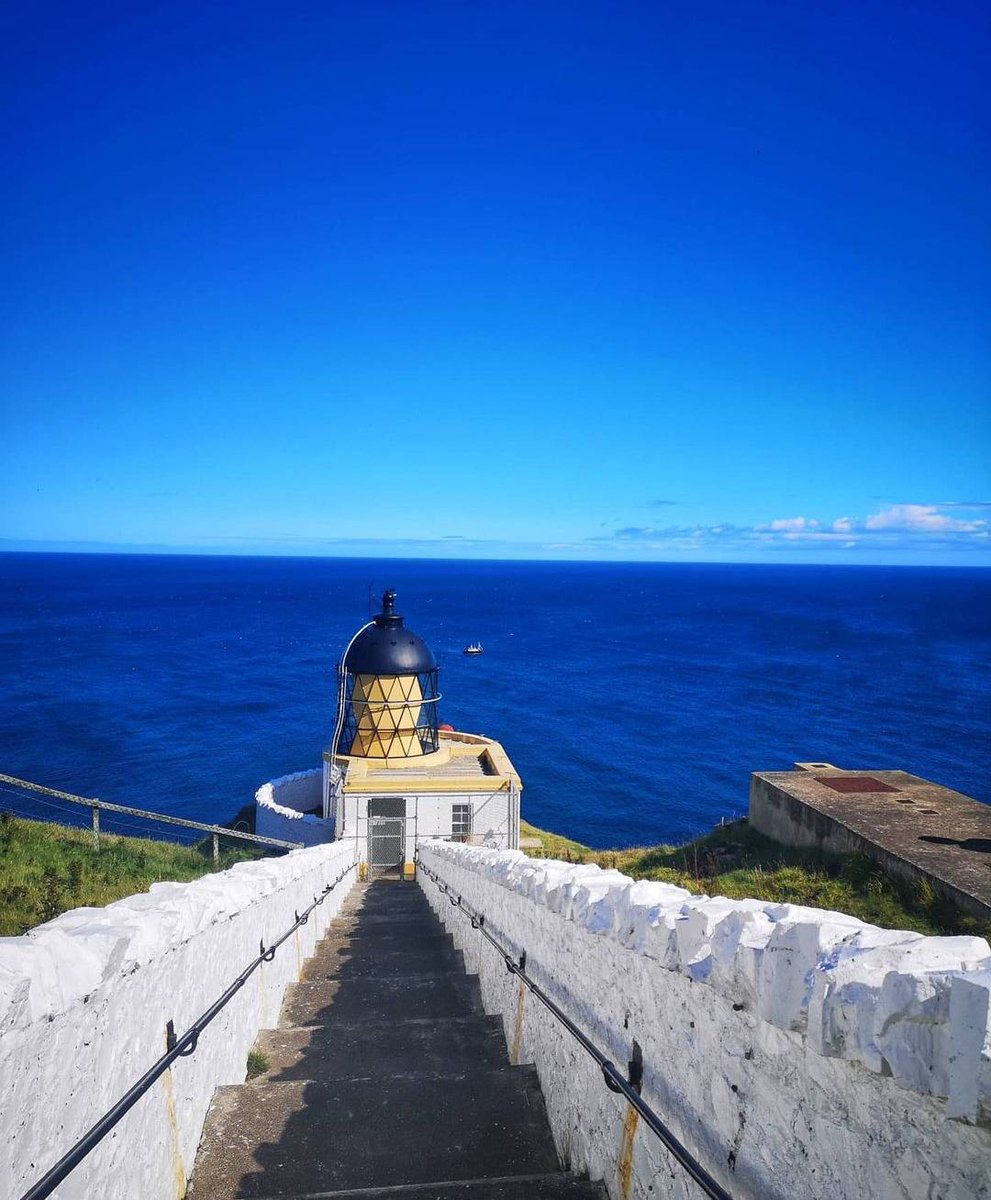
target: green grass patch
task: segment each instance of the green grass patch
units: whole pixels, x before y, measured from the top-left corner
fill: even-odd
[[[991,923],[965,913],[937,893],[928,880],[911,881],[886,875],[877,863],[861,855],[838,855],[784,846],[755,832],[745,820],[724,825],[682,846],[661,845],[620,850],[596,850],[521,822],[521,836],[540,840],[542,848],[526,848],[526,853],[534,857],[552,857],[575,863],[594,862],[605,868],[615,868],[636,879],[648,879],[676,884],[697,893],[798,904],[844,912],[880,927],[943,935],[970,934],[991,939]]]
[[[93,848],[91,832],[54,823],[26,820],[0,811],[0,936],[15,936],[68,910],[82,906],[101,906],[129,895],[145,891],[152,883],[165,880],[188,881],[239,862],[264,857],[264,850],[237,845],[233,840],[221,838],[220,863],[213,864],[211,837],[192,848],[149,839],[101,834],[99,852]]]
[[[247,1056],[247,1065],[246,1076],[249,1081],[265,1073],[269,1068],[269,1062],[266,1056],[258,1050],[252,1049]]]

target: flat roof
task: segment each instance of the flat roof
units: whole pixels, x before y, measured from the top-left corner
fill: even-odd
[[[838,823],[880,851],[900,859],[991,909],[991,807],[966,795],[900,770],[842,770],[826,764],[802,764],[803,769],[792,772],[757,772],[754,776],[818,813]]]
[[[417,760],[411,760],[409,765],[400,768],[394,767],[387,768],[370,766],[364,776],[369,779],[393,776],[400,774],[405,778],[424,776],[434,777],[465,776],[480,777],[491,776],[499,774],[485,760],[484,754],[459,755],[446,762],[430,767],[415,765]],[[375,759],[369,759],[369,763],[374,763]]]
[[[337,755],[335,761],[346,769],[344,792],[349,793],[370,791],[381,792],[492,792],[513,786],[521,790],[522,781],[501,744],[492,738],[450,730],[440,732],[440,748],[436,753],[416,758],[387,760]],[[329,762],[332,756],[328,750],[323,756]]]

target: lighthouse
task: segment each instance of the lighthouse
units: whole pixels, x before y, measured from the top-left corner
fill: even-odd
[[[357,859],[372,873],[410,871],[418,839],[439,838],[506,849],[518,847],[521,780],[502,745],[488,735],[457,731],[441,720],[440,670],[434,653],[424,640],[409,628],[396,607],[397,595],[390,589],[383,594],[381,611],[352,637],[338,665],[335,718],[329,745],[324,754],[319,825],[325,829],[324,839],[353,841]],[[285,796],[308,794],[309,776],[296,776],[285,789]],[[317,812],[306,814],[312,824]],[[276,794],[275,803],[286,803]]]

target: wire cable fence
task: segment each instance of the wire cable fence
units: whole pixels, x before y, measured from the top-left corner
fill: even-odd
[[[99,849],[101,833],[116,833],[121,829],[133,829],[141,836],[193,846],[208,836],[211,841],[214,860],[219,862],[221,840],[232,840],[242,844],[285,850],[300,848],[304,843],[266,837],[221,825],[204,823],[112,803],[94,798],[80,796],[0,773],[0,790],[15,795],[28,794],[31,802],[47,809],[67,813],[66,824],[84,827],[79,808],[90,808],[94,849]]]
[[[356,860],[344,869],[301,914],[296,911],[294,923],[267,948],[261,940],[258,954],[213,1004],[181,1035],[176,1035],[171,1020],[166,1029],[167,1051],[136,1082],[66,1153],[41,1179],[22,1196],[20,1200],[45,1200],[112,1130],[128,1112],[177,1059],[190,1056],[196,1051],[201,1034],[234,997],[263,963],[272,961],[277,951],[297,930],[308,922],[310,915],[357,866]]]
[[[459,909],[469,918],[472,928],[477,929],[503,959],[510,974],[517,976],[530,993],[547,1009],[597,1064],[602,1074],[605,1085],[612,1091],[623,1096],[686,1172],[711,1200],[733,1200],[731,1196],[687,1149],[642,1097],[643,1061],[636,1043],[627,1076],[610,1060],[533,979],[526,971],[526,951],[517,959],[488,931],[484,915],[474,910],[417,856],[417,868],[433,881],[454,907]]]
[[[0,792],[3,796],[0,808],[24,820],[41,822],[83,832],[90,828],[90,817],[77,809],[45,800],[38,796],[26,795],[0,784]],[[136,837],[191,848],[204,844],[204,836],[201,832],[172,827],[164,823],[156,824],[151,816],[144,822],[130,821],[113,814],[101,818],[100,835]]]
[[[101,855],[112,854],[118,839],[123,838],[135,843],[141,840],[188,850],[210,858],[212,853],[212,836],[199,831],[171,827],[167,824],[157,824],[150,818],[145,822],[129,821],[113,815],[102,815],[100,824],[98,849]],[[79,812],[48,804],[36,797],[26,797],[0,786],[0,815],[6,813],[25,821],[43,823],[57,836],[74,834],[92,837],[90,817]],[[267,847],[251,847],[249,843],[238,840],[227,841],[227,834],[217,833],[220,862],[229,851],[266,853]],[[273,848],[273,852],[282,854],[281,849]],[[46,805],[40,810],[38,804]]]

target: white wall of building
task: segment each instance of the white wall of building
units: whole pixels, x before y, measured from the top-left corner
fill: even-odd
[[[508,790],[497,792],[473,793],[421,793],[387,799],[403,799],[405,806],[405,857],[409,862],[413,858],[415,846],[424,838],[449,838],[452,834],[452,814],[454,805],[470,805],[472,812],[471,837],[502,847],[509,846],[515,827],[513,816],[513,801]],[[362,861],[368,858],[368,804],[381,794],[347,792],[339,803],[337,833],[341,840],[357,841],[357,850]]]
[[[335,838],[356,844],[362,862],[368,858],[368,804],[382,793],[346,792],[332,809],[328,819],[313,815],[311,810],[321,807],[328,787],[327,768],[325,763],[322,768],[288,775],[263,784],[256,793],[256,832],[261,836],[302,843],[309,846],[322,844]],[[450,837],[452,833],[452,809],[454,805],[470,805],[472,812],[471,832],[473,840],[510,849],[518,839],[518,794],[503,790],[496,792],[434,793],[410,793],[405,796],[405,839],[407,860],[412,860],[415,846],[424,837]]]
[[[255,794],[257,835],[313,846],[333,840],[334,832],[333,816],[328,820],[312,814],[312,809],[322,809],[324,790],[324,768],[287,775],[263,784]]]
[[[667,884],[632,881],[618,872],[433,841],[419,846],[420,858],[485,918],[485,927],[515,954],[526,950],[528,972],[617,1064],[627,1064],[634,1038],[643,1049],[645,1098],[688,1148],[737,1200],[987,1200],[991,1195],[991,949],[978,937],[935,938],[874,928],[846,915],[788,905],[695,896]],[[501,957],[420,871],[421,886],[481,983],[485,1008],[503,1014],[511,1055],[538,1068],[557,1146],[566,1164],[604,1180],[614,1200],[697,1197],[700,1193],[648,1129],[636,1128],[628,1154],[629,1176],[620,1169],[627,1105],[604,1086],[600,1070],[534,997],[507,970]]]
[[[168,1020],[180,1035],[205,1011],[259,953],[259,941],[270,946],[308,905],[354,861],[346,844],[332,844],[234,867],[187,884],[163,883],[103,908],[78,908],[19,937],[0,939],[0,1195],[19,1197],[83,1135],[165,1051]],[[58,1200],[174,1200],[182,1196],[215,1087],[244,1081],[247,1056],[259,1029],[276,1025],[285,988],[299,977],[301,967],[341,905],[356,876],[353,868],[310,918],[247,983],[202,1035],[196,1053],[178,1060],[57,1190]]]

